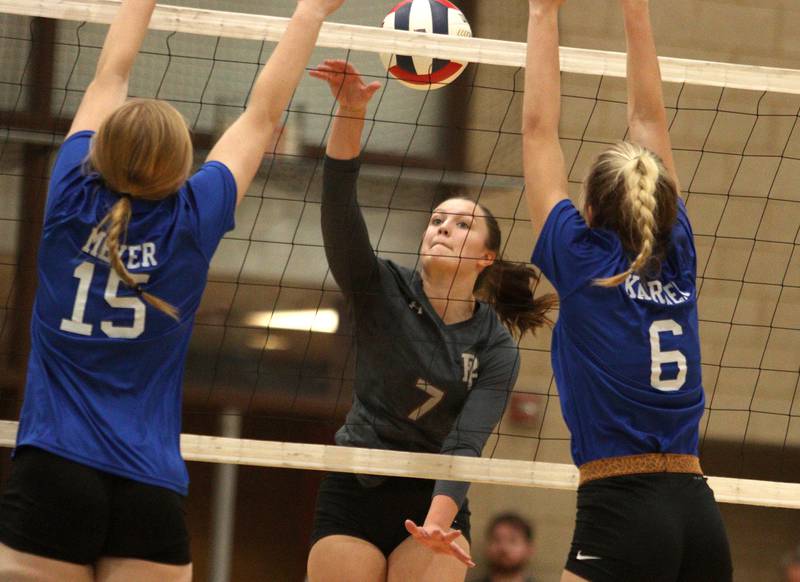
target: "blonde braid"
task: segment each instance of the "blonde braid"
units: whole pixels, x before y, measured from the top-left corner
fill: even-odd
[[[655,194],[660,171],[658,163],[646,149],[628,143],[620,145],[618,153],[627,159],[627,163],[622,166],[618,175],[624,182],[626,196],[631,208],[631,219],[635,224],[641,239],[641,245],[639,253],[626,272],[608,278],[596,280],[594,284],[605,287],[614,287],[623,283],[630,274],[639,272],[645,267],[653,254],[656,242],[656,216],[657,201]]]
[[[126,286],[136,291],[146,302],[175,320],[179,322],[179,313],[177,309],[167,302],[149,293],[144,292],[127,269],[121,259],[120,246],[120,240],[125,237],[132,213],[132,206],[129,196],[121,196],[118,200],[98,225],[101,229],[105,225],[107,231],[106,244],[108,248],[111,266]]]
[[[650,154],[646,153],[639,158],[637,165],[637,171],[639,178],[634,187],[628,190],[634,211],[633,215],[642,239],[642,246],[640,252],[631,267],[633,271],[637,272],[644,268],[654,251],[656,240],[656,219],[655,214],[657,206],[657,201],[655,194],[659,172],[658,166]]]

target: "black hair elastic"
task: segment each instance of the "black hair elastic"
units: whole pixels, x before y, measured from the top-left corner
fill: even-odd
[[[141,283],[134,285],[132,288],[135,293],[139,296],[142,296],[144,292],[143,288]]]

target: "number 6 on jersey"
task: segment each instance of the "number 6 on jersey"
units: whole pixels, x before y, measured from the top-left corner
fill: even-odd
[[[661,351],[660,333],[671,333],[676,336],[683,334],[683,328],[672,319],[655,321],[651,326],[649,331],[651,348],[651,385],[658,390],[667,391],[677,391],[684,385],[687,373],[687,362],[685,356],[679,350]],[[666,380],[662,379],[662,365],[676,363],[678,370],[677,378]]]

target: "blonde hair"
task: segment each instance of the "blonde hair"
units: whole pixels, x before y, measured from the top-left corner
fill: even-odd
[[[175,193],[188,178],[193,159],[191,138],[185,120],[175,108],[162,100],[130,100],[104,120],[94,137],[88,161],[90,168],[98,173],[109,190],[119,194],[120,198],[97,226],[107,231],[106,243],[109,250],[111,266],[123,282],[155,308],[178,320],[178,310],[170,304],[144,291],[128,271],[120,257],[120,245],[125,239],[132,212],[132,198],[161,200]]]
[[[622,283],[633,273],[643,273],[654,259],[659,258],[668,243],[669,235],[677,217],[677,190],[673,180],[669,177],[661,161],[654,153],[639,145],[621,141],[599,156],[591,171],[586,184],[586,202],[592,211],[592,225],[612,229],[619,235],[625,249],[637,253],[628,270],[610,277],[595,280],[594,284],[605,287],[614,287]]]

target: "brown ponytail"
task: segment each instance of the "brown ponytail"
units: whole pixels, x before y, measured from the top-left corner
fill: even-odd
[[[518,338],[544,325],[554,325],[548,315],[549,311],[559,305],[555,293],[536,298],[533,292],[539,280],[539,275],[534,269],[525,264],[512,263],[498,258],[478,276],[473,292],[475,296],[493,306],[501,322]],[[493,214],[484,206],[476,203],[476,208],[480,208],[488,229],[486,249],[499,254],[502,237],[499,225]]]
[[[124,240],[132,212],[130,196],[122,195],[99,224],[98,228],[105,227],[107,234],[105,242],[108,248],[111,266],[126,286],[134,290],[149,304],[177,321],[179,320],[179,313],[177,308],[165,301],[143,290],[124,265],[120,255],[120,240]]]
[[[553,325],[548,312],[558,306],[558,299],[553,293],[536,298],[533,291],[539,280],[539,275],[534,269],[524,264],[518,264],[496,259],[493,264],[484,270],[476,283],[475,293],[482,299],[493,306],[501,322],[518,338],[544,325]]]

